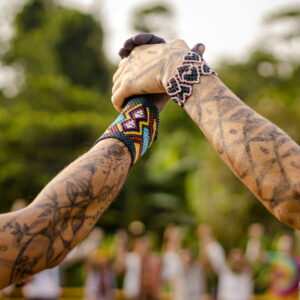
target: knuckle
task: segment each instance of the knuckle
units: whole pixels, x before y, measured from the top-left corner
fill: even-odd
[[[120,61],[118,67],[119,65],[119,68],[123,66],[127,63],[128,59],[127,57],[125,58],[124,58]]]
[[[136,47],[133,49],[132,50],[129,56],[128,55],[128,59],[132,59],[132,57],[136,54],[137,50],[137,47]]]
[[[185,41],[181,39],[175,39],[172,43],[177,46],[183,47],[187,47],[187,45]]]
[[[116,72],[113,76],[112,81],[114,85],[116,81],[117,76],[116,78]]]

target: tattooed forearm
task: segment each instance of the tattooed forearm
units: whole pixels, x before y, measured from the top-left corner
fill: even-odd
[[[201,129],[224,161],[232,170],[275,216],[284,222],[295,228],[300,229],[300,173],[299,169],[300,161],[300,148],[286,133],[258,114],[240,100],[217,78],[213,77],[202,77],[202,83],[194,86],[193,94],[185,105],[185,110]]]
[[[100,142],[84,155],[71,164],[52,180],[29,206],[23,210],[1,216],[0,221],[0,289],[13,282],[19,281],[43,269],[55,266],[60,263],[68,252],[85,237],[101,215],[118,194],[126,179],[131,163],[131,157],[126,146],[117,140],[113,139],[108,139]]]

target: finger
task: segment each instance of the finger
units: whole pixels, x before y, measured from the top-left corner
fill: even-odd
[[[114,94],[117,89],[121,86],[122,81],[120,78],[114,82],[112,89],[112,94]]]
[[[162,38],[159,37],[155,35],[153,35],[152,39],[147,43],[150,44],[157,44],[166,43],[166,41]]]
[[[119,68],[115,73],[113,76],[112,81],[113,83],[117,83],[116,82],[119,78],[123,72],[125,70],[123,68]]]
[[[152,39],[153,35],[152,34],[148,34],[144,33],[146,34],[139,34],[134,37],[129,39],[125,41],[123,48],[121,48],[119,52],[119,56],[122,58],[128,57],[132,50],[137,46],[141,45],[146,44]]]
[[[122,58],[123,58],[127,57],[130,53],[131,51],[124,48],[121,48],[119,52],[119,56]]]
[[[181,39],[176,39],[171,42],[170,43],[171,45],[172,43],[174,47],[175,46],[179,48],[189,48],[185,41]]]
[[[122,74],[125,69],[125,65],[127,62],[127,58],[125,58],[121,60],[119,64],[119,66],[117,70],[113,76],[112,81],[114,84]]]
[[[136,47],[141,45],[150,44],[155,44],[166,43],[164,39],[152,34],[148,33],[141,33],[143,34],[139,34],[125,41],[123,48],[121,48],[119,52],[119,56],[122,58],[128,57],[132,50]]]
[[[119,56],[122,58],[128,57],[132,50],[133,49],[137,46],[144,44],[145,44],[152,38],[152,34],[140,34],[136,36],[131,38],[130,38],[126,40],[123,46],[123,48],[121,48],[119,52]],[[137,42],[133,39],[135,39],[135,37],[137,37]]]
[[[142,33],[144,34],[135,35],[137,36],[133,37],[133,40],[136,45],[151,44],[156,44],[165,43],[165,41],[164,39],[152,34],[146,33]]]
[[[141,33],[143,34],[139,34],[133,37],[133,40],[136,45],[142,45],[147,44],[152,40],[153,36],[153,34],[147,33]]]
[[[202,57],[205,51],[205,45],[201,43],[197,43],[191,50],[191,51],[196,53],[200,55]]]
[[[119,62],[118,67],[118,68],[122,68],[128,61],[128,58],[127,57],[123,59]]]
[[[120,112],[122,111],[122,107],[124,102],[127,97],[131,96],[130,91],[126,85],[126,87],[121,85],[115,92],[112,96],[112,103],[116,109],[116,110]]]
[[[130,51],[131,50],[137,46],[139,45],[134,42],[134,38],[129,38],[131,39],[126,40],[124,44],[123,48]]]

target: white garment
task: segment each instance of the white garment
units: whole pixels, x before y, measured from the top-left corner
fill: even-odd
[[[114,275],[113,271],[111,269],[107,269],[102,272],[102,274],[100,270],[90,270],[87,275],[86,280],[84,291],[85,291],[85,299],[88,300],[94,299],[101,300],[110,300],[114,299],[115,278]],[[101,286],[101,282],[103,279],[103,284],[105,284],[105,287],[106,291],[103,291]]]
[[[196,263],[194,263],[191,265],[185,266],[184,271],[184,278],[183,276],[184,284],[184,294],[182,298],[184,300],[197,300],[202,299],[206,291],[206,286],[204,273],[202,268],[200,264]]]
[[[125,260],[125,268],[126,268],[124,280],[124,292],[127,297],[136,297],[138,296],[140,292],[141,278],[141,260],[139,256],[135,253],[131,252],[126,255]]]
[[[24,286],[23,291],[25,297],[28,298],[59,298],[61,293],[59,275],[59,266],[54,268],[45,270],[34,275],[29,282],[29,283]]]
[[[258,260],[261,253],[261,243],[259,239],[250,239],[247,245],[246,252],[246,256],[249,262],[254,262]]]
[[[182,262],[178,253],[174,251],[168,251],[164,253],[163,258],[162,275],[162,279],[166,281],[168,281],[172,280],[177,277],[177,276],[183,272],[183,266]]]
[[[219,281],[218,284],[218,300],[250,300],[253,292],[253,285],[252,276],[251,272],[247,271],[240,273],[235,273],[227,266],[224,251],[220,244],[213,242],[208,244],[206,250],[209,257],[211,263],[214,269],[218,274]]]
[[[162,279],[169,284],[173,295],[172,300],[184,300],[184,271],[183,264],[180,257],[178,253],[174,251],[166,251],[163,256],[162,275]]]

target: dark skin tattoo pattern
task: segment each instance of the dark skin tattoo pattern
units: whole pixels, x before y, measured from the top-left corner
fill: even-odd
[[[300,174],[299,170],[300,162],[300,147],[285,133],[269,121],[258,114],[239,99],[215,76],[202,76],[200,84],[194,84],[192,93],[185,105],[185,110],[203,132],[221,157],[234,173],[261,201],[277,218],[295,228],[300,229]],[[120,95],[127,95],[132,86],[134,93],[160,91],[162,85],[165,90],[167,79],[176,71],[176,67],[181,64],[182,55],[187,52],[186,49],[175,47],[173,42],[167,45],[156,46],[156,51],[147,52],[147,47],[143,53],[143,48],[131,52],[128,58],[128,62],[124,63],[117,72],[118,81],[114,86],[113,99],[120,101]],[[156,84],[157,78],[160,78],[160,83]],[[151,79],[154,84],[150,85]]]
[[[193,92],[185,105],[185,109],[190,116],[197,124],[211,142],[218,153],[232,170],[262,202],[270,211],[291,225],[295,226],[293,219],[286,214],[281,213],[282,204],[292,203],[295,209],[299,210],[300,186],[299,170],[300,164],[300,147],[284,132],[267,120],[259,115],[239,99],[215,76],[202,76],[201,84],[194,84]],[[135,62],[130,66],[127,71],[131,74],[129,84],[133,86],[154,69],[160,76],[160,81],[171,76],[178,65],[178,59],[182,57],[183,50],[168,45],[164,45],[156,51],[146,51],[147,55],[140,51],[132,52],[127,59]]]
[[[84,155],[71,164],[49,183],[30,206],[20,212],[6,214],[0,221],[0,289],[13,282],[17,282],[26,278],[43,269],[52,267],[60,263],[70,250],[87,235],[102,214],[118,194],[126,179],[131,163],[131,157],[126,146],[117,140],[113,139],[108,139],[100,142]]]
[[[284,132],[269,121],[258,114],[239,99],[215,76],[209,76],[201,79],[201,83],[194,86],[193,93],[185,104],[185,110],[201,129],[221,157],[232,170],[275,216],[292,227],[300,229],[300,174],[299,170],[300,162],[300,147]]]
[[[134,82],[145,76],[154,69],[158,69],[160,83],[161,82],[162,84],[163,78],[168,78],[173,75],[172,72],[177,66],[179,61],[181,61],[183,56],[184,50],[180,48],[169,47],[167,45],[160,51],[146,51],[150,55],[147,59],[141,54],[134,54],[136,60],[140,62],[144,66],[145,70],[142,72],[134,66],[130,66],[128,70],[132,75],[135,78],[127,83],[130,85],[135,83]],[[168,58],[169,63],[167,65],[165,59],[166,55],[169,59]],[[128,61],[130,62],[132,55],[131,53],[128,57]],[[146,92],[141,90],[142,94]]]

